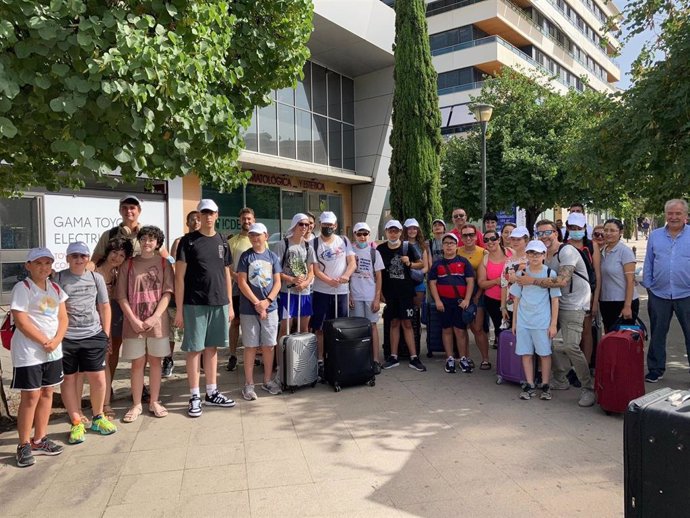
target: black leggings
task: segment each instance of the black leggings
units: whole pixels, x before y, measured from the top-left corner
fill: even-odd
[[[499,336],[502,330],[500,328],[502,321],[502,315],[500,307],[500,300],[493,299],[485,296],[484,301],[485,309],[491,320],[494,326],[496,343],[498,343]]]
[[[618,319],[624,305],[624,301],[600,301],[599,306],[605,333],[608,333]],[[637,319],[639,311],[639,299],[634,299],[631,304],[632,314],[632,319],[633,323]]]

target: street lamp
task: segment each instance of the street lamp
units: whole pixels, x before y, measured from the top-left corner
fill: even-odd
[[[487,210],[487,190],[486,167],[486,132],[488,123],[492,115],[493,105],[481,103],[471,104],[470,108],[475,118],[480,124],[482,135],[481,173],[481,216],[483,217]]]

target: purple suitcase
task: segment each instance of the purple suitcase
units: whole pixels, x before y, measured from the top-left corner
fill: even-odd
[[[505,381],[516,383],[520,383],[524,382],[526,377],[522,365],[521,357],[515,354],[516,342],[515,335],[508,329],[502,331],[500,335],[496,361],[497,365],[497,378],[496,383],[501,384]]]

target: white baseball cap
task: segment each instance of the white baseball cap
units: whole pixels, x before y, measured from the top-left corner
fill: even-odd
[[[209,210],[213,212],[218,212],[218,207],[216,203],[211,199],[202,199],[197,206],[197,212],[201,212],[205,210]]]
[[[545,245],[542,241],[538,240],[531,240],[527,245],[525,250],[528,251],[534,251],[540,253],[547,253],[547,249]]]
[[[447,233],[445,233],[442,237],[442,241],[447,237],[453,238],[456,243],[460,242],[458,237],[455,233],[449,232]]]
[[[30,250],[27,256],[26,262],[30,262],[42,258],[48,258],[54,261],[54,257],[52,253],[49,249],[42,247],[38,247]]]
[[[414,226],[420,228],[420,226],[418,222],[415,218],[409,218],[404,222],[403,226],[405,227],[409,227]]]
[[[570,213],[567,219],[567,224],[575,226],[584,228],[587,222],[584,214],[580,213]]]
[[[69,244],[66,253],[67,255],[76,254],[86,255],[90,255],[90,251],[87,244],[81,241],[77,241]]]
[[[436,218],[438,219],[434,219],[432,223],[432,226],[438,223],[442,224],[445,230],[448,227],[443,219]]]
[[[323,212],[322,212],[319,219],[321,224],[335,224],[337,223],[337,219],[336,214],[330,211],[325,211]]]
[[[518,226],[511,231],[510,238],[522,238],[527,237],[529,236],[529,232],[527,228],[523,226]]]
[[[396,228],[402,230],[403,228],[399,220],[393,219],[389,221],[388,221],[385,226],[385,230],[387,230],[391,228]]]
[[[365,230],[371,233],[371,230],[369,226],[366,222],[359,222],[357,223],[356,223],[353,229],[353,233],[356,233],[361,230]]]
[[[248,231],[249,234],[254,233],[254,234],[258,234],[263,233],[267,235],[268,233],[266,226],[262,223],[257,222],[251,225]]]

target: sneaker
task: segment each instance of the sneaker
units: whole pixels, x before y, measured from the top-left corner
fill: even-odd
[[[254,389],[254,385],[252,384],[248,384],[246,385],[245,385],[242,391],[243,398],[248,401],[256,400],[259,398],[258,397]]]
[[[581,383],[573,369],[571,369],[567,374],[567,379],[572,386],[577,388],[581,388]]]
[[[85,438],[85,427],[83,423],[79,421],[79,423],[72,425],[69,436],[68,440],[69,444],[78,444],[84,442]]]
[[[225,407],[227,408],[235,406],[235,401],[225,396],[216,390],[211,396],[206,395],[204,401],[206,405],[213,406]]]
[[[63,447],[51,440],[44,436],[38,444],[31,442],[31,450],[34,455],[42,455],[53,456],[61,454],[63,451]]]
[[[174,362],[172,357],[168,356],[163,358],[162,369],[162,375],[161,373],[162,378],[167,378],[171,377],[173,370],[174,366]]]
[[[541,400],[551,400],[552,398],[551,390],[549,384],[543,384],[541,388],[542,390],[540,397]]]
[[[645,377],[645,381],[651,383],[656,383],[664,377],[663,373],[657,372],[659,371],[649,371],[647,375]]]
[[[90,429],[102,435],[109,435],[114,433],[117,431],[117,427],[113,423],[103,416],[93,419]]]
[[[280,387],[275,381],[271,380],[267,383],[265,383],[261,385],[262,390],[264,390],[268,392],[272,395],[278,395],[282,393],[282,391]]]
[[[455,362],[453,358],[448,358],[448,359],[445,364],[445,368],[444,369],[446,373],[455,373],[456,371]]]
[[[468,359],[464,356],[459,359],[459,362],[462,373],[470,373],[474,370]]]
[[[567,381],[560,381],[555,378],[551,380],[550,384],[550,388],[553,390],[568,390],[570,387],[570,383]]]
[[[397,357],[391,355],[382,366],[384,370],[393,368],[399,366],[399,361]]]
[[[374,374],[377,375],[381,374],[382,368],[381,364],[377,361],[375,361],[374,360],[373,365]]]
[[[472,359],[471,358],[467,358],[467,361],[469,365],[473,372],[474,368],[475,370],[475,365]]]
[[[231,355],[228,361],[226,366],[226,370],[230,372],[235,370],[237,366],[238,360],[236,356],[235,355]]]
[[[530,400],[532,398],[536,395],[536,390],[534,385],[529,384],[525,383],[522,388],[520,395],[519,394],[520,399],[526,400]]]
[[[17,467],[27,467],[31,466],[35,463],[35,459],[32,452],[32,448],[30,443],[26,443],[17,447],[16,457]]]
[[[581,391],[581,395],[579,400],[578,405],[582,407],[589,407],[593,406],[596,400],[595,394],[593,390],[584,388]]]
[[[418,356],[413,357],[415,358],[410,359],[409,363],[409,367],[416,370],[420,372],[424,372],[428,369],[424,366]]]
[[[190,398],[188,408],[188,415],[191,417],[198,417],[202,415],[202,410],[201,399],[199,395],[195,395]]]

